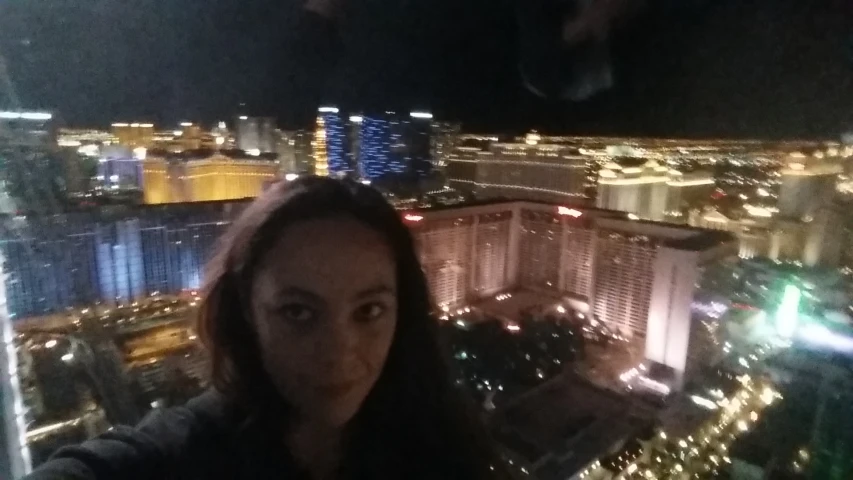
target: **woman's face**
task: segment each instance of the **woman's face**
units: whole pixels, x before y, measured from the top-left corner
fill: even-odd
[[[304,221],[285,228],[276,244],[261,259],[253,285],[252,304],[253,322],[259,340],[264,367],[279,391],[303,419],[338,427],[347,423],[357,412],[381,373],[391,345],[397,321],[396,270],[392,251],[380,234],[353,219],[334,218]]]

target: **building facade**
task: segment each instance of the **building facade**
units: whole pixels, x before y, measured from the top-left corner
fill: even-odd
[[[192,158],[148,157],[142,162],[143,192],[143,201],[147,204],[175,203],[230,200],[255,197],[261,194],[266,187],[280,178],[280,166],[278,162],[255,157],[234,158],[218,153],[211,156],[202,158]]]
[[[446,172],[450,185],[459,189],[471,191],[483,198],[506,198],[553,202],[564,202],[580,204],[585,201],[587,158],[577,154],[577,149],[566,145],[540,143],[533,138],[523,142],[491,142],[482,147],[457,147],[447,158]]]
[[[461,124],[452,122],[433,121],[430,144],[431,151],[430,155],[434,169],[443,172],[448,163],[449,157],[459,143],[459,138],[461,131]]]
[[[323,175],[340,176],[345,175],[352,170],[348,157],[348,136],[346,130],[346,124],[337,107],[319,107],[313,146],[314,150],[315,170],[318,175]]]
[[[246,152],[259,153],[270,153],[276,151],[276,127],[274,119],[266,117],[259,117],[241,116],[236,119],[236,142],[237,148]]]
[[[781,181],[780,192],[778,201],[779,215],[784,218],[798,220],[813,217],[817,211],[831,202],[834,194],[839,175],[843,171],[841,165],[795,162],[791,162],[781,172]]]
[[[406,217],[422,248],[422,259],[437,306],[453,309],[497,292],[520,288],[531,289],[569,297],[586,303],[595,317],[623,335],[645,339],[648,359],[668,366],[683,376],[689,369],[687,352],[690,341],[691,307],[695,286],[706,266],[738,254],[735,238],[727,233],[631,220],[622,213],[592,209],[579,209],[518,201],[480,206],[421,212]]]
[[[119,144],[131,149],[140,148],[149,148],[153,145],[155,133],[153,124],[149,123],[114,123],[112,126],[112,134],[117,139]]]

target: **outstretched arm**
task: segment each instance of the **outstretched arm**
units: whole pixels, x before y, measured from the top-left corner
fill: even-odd
[[[191,471],[205,479],[203,473],[209,470],[211,475],[206,478],[218,478],[217,474],[229,468],[224,455],[217,454],[217,446],[223,445],[225,430],[214,413],[218,400],[213,394],[207,393],[193,400],[185,407],[154,411],[136,427],[119,426],[95,438],[78,445],[62,448],[46,462],[31,473],[23,480],[147,480],[175,478],[183,471]]]

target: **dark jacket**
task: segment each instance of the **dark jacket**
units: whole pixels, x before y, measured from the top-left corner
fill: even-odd
[[[284,446],[280,429],[269,427],[270,422],[254,421],[229,404],[223,396],[214,390],[210,390],[181,407],[155,410],[135,427],[117,426],[104,434],[81,444],[60,449],[46,462],[23,480],[172,480],[257,479],[309,480],[310,476],[299,468]],[[428,464],[412,460],[408,446],[380,444],[378,438],[366,438],[362,444],[354,444],[349,456],[343,459],[341,473],[344,478],[356,480],[376,480],[405,478],[409,480],[471,480],[471,476],[461,472],[454,460],[459,451],[420,456]],[[450,457],[441,459],[444,453],[450,453]],[[415,439],[407,444],[417,445]]]
[[[98,437],[78,445],[61,449],[49,460],[24,479],[29,480],[61,480],[204,479],[235,478],[256,479],[294,479],[307,478],[296,466],[283,447],[260,428],[244,423],[227,405],[222,396],[212,390],[186,403],[185,407],[155,410],[136,427],[119,426]]]

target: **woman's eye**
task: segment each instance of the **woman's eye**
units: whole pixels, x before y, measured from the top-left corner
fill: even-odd
[[[288,322],[297,323],[307,323],[315,318],[315,313],[313,309],[304,305],[298,304],[290,304],[282,306],[279,312]]]
[[[378,319],[387,311],[387,307],[383,304],[376,302],[363,305],[358,308],[355,313],[355,317],[357,321],[368,322]]]

